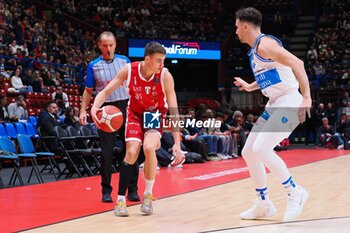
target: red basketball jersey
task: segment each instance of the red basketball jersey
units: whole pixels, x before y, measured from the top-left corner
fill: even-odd
[[[129,65],[128,77],[127,82],[127,90],[130,96],[129,102],[128,109],[137,115],[142,114],[145,112],[156,112],[158,109],[160,113],[165,114],[168,107],[164,90],[164,75],[168,68],[163,68],[159,73],[155,73],[149,80],[144,79],[141,74],[141,62],[134,62]]]

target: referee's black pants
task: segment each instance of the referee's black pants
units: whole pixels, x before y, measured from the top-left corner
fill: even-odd
[[[102,180],[101,184],[102,188],[102,194],[111,193],[112,191],[111,181],[112,171],[111,167],[112,165],[114,152],[114,148],[116,145],[117,137],[123,144],[123,151],[121,157],[122,158],[118,158],[119,162],[124,160],[126,148],[125,137],[125,127],[126,109],[128,100],[122,100],[118,101],[105,103],[101,106],[109,105],[113,105],[119,108],[123,114],[124,120],[123,124],[117,132],[109,133],[99,130],[98,131],[100,139],[102,153],[101,160],[101,168],[100,172]],[[134,165],[131,180],[128,187],[128,193],[137,192],[138,188],[137,184],[138,180],[139,172],[138,161]]]

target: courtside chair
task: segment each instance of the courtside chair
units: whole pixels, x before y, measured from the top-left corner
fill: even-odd
[[[69,136],[74,138],[74,143],[76,148],[80,150],[81,150],[83,155],[86,154],[85,158],[90,159],[91,164],[95,165],[95,169],[91,171],[93,171],[93,173],[96,173],[100,170],[101,166],[99,161],[97,157],[101,155],[102,153],[101,148],[91,148],[93,147],[88,145],[89,143],[90,137],[82,136],[78,130],[72,126],[68,126],[66,130],[68,132]]]
[[[88,145],[98,150],[99,151],[101,150],[99,136],[92,133],[90,126],[86,126],[82,125],[79,127],[79,131],[82,136],[89,138],[89,140],[90,140]],[[114,149],[114,154],[116,154],[119,156],[121,156],[122,152],[122,148],[115,146]],[[112,164],[112,171],[113,173],[117,172],[116,168],[114,164]]]
[[[13,163],[13,169],[12,176],[10,177],[14,177],[14,181],[12,185],[14,185],[17,178],[18,178],[20,185],[23,186],[24,184],[22,177],[19,171],[20,166],[19,159],[17,155],[14,155],[6,154],[6,151],[2,151],[2,152],[0,155],[0,162],[9,160],[10,161]],[[0,176],[0,188],[6,188],[3,182]],[[1,143],[0,145],[0,149],[3,150],[1,146]],[[11,185],[11,181],[10,180],[9,185]]]
[[[32,175],[34,171],[39,183],[43,183],[44,182],[40,172],[38,166],[36,158],[37,156],[33,153],[26,153],[18,154],[16,151],[16,149],[14,143],[7,137],[0,136],[0,141],[1,149],[17,155],[20,158],[27,158],[31,161],[32,165],[32,169],[29,177],[27,182],[29,183]],[[10,182],[12,181],[12,178],[16,179],[13,177],[11,177]],[[14,179],[13,182],[15,181]]]
[[[80,160],[81,162],[81,159],[82,155],[78,152],[74,146],[73,142],[73,138],[69,137],[68,133],[62,128],[59,126],[55,126],[54,128],[54,132],[57,139],[60,147],[62,150],[63,154],[68,160],[71,166],[70,174],[66,175],[71,177],[75,172],[81,179],[82,175],[81,172],[78,167],[78,164],[75,163],[79,161]],[[82,161],[84,170],[89,169],[87,165],[84,164],[84,161]],[[67,169],[67,165],[65,169],[64,169],[60,175]]]
[[[54,159],[55,154],[50,152],[36,152],[32,141],[29,135],[25,135],[19,134],[17,136],[18,143],[21,151],[21,153],[27,154],[25,153],[34,153],[36,156],[41,157],[45,157],[49,161],[49,165],[54,176],[57,182],[58,179],[54,169],[55,168],[53,164],[56,163],[53,161]]]

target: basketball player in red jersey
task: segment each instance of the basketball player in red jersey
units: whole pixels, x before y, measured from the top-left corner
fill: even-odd
[[[161,127],[162,120],[158,121],[159,125],[154,128],[148,128],[149,124],[145,124],[144,114],[152,114],[151,123],[155,119],[162,119],[169,108],[169,113],[173,116],[178,116],[177,103],[173,78],[168,69],[164,68],[164,62],[166,51],[160,43],[156,42],[150,42],[145,47],[144,60],[141,62],[134,62],[125,66],[118,72],[116,76],[96,97],[91,112],[92,118],[98,126],[99,120],[96,115],[97,112],[108,96],[124,82],[126,82],[130,97],[127,110],[126,129],[125,133],[126,147],[126,155],[123,163],[120,169],[120,174],[118,196],[116,205],[114,209],[114,214],[121,217],[129,215],[126,206],[125,195],[130,179],[132,172],[132,165],[136,162],[142,143],[145,156],[145,165],[144,169],[146,185],[141,206],[141,212],[152,215],[153,211],[152,203],[155,199],[152,193],[157,171],[157,160],[155,151],[160,147],[160,140],[162,132]],[[181,151],[180,146],[180,134],[179,129],[173,128],[174,141],[173,152],[174,158],[173,165],[179,164],[184,160],[184,156]]]

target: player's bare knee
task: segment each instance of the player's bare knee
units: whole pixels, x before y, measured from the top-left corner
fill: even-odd
[[[138,151],[135,149],[131,149],[127,150],[124,160],[126,163],[130,164],[134,164],[136,162],[138,155]]]
[[[151,144],[145,145],[147,144],[143,145],[143,148],[145,156],[146,156],[155,152],[157,148],[157,146],[153,144]]]

